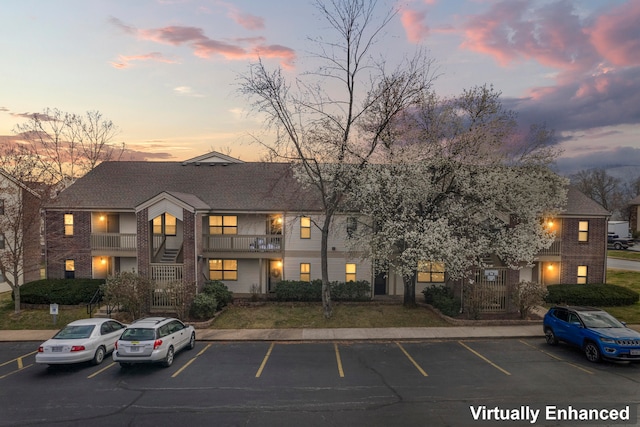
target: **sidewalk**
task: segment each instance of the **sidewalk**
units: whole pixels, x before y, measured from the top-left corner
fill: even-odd
[[[350,341],[367,340],[402,340],[498,338],[515,338],[538,337],[543,340],[542,326],[541,322],[535,324],[504,326],[467,326],[433,327],[381,328],[346,328],[314,329],[310,328],[300,329],[196,329],[196,336],[198,341],[333,341],[346,340]],[[0,330],[0,342],[37,341],[44,341],[52,337],[58,331],[54,330]]]

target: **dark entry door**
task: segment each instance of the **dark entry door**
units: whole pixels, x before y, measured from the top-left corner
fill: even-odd
[[[375,276],[374,283],[374,295],[386,295],[387,293],[387,285],[386,272],[380,272]]]

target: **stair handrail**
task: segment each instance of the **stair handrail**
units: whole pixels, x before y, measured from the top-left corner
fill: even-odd
[[[92,317],[93,307],[94,305],[98,305],[98,304],[102,299],[103,296],[102,289],[99,287],[96,291],[87,305],[87,312],[89,315],[89,317]]]

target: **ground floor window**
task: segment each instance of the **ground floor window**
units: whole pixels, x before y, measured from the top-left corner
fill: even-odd
[[[419,261],[418,266],[417,281],[420,283],[445,283],[445,270],[444,263],[440,262],[424,261]]]
[[[355,263],[347,263],[345,269],[345,273],[346,273],[345,277],[345,281],[347,282],[352,281],[356,281],[356,270],[357,268]]]
[[[300,266],[300,281],[310,282],[310,263],[301,263]]]
[[[234,280],[234,281],[238,279],[238,264],[237,260],[227,259],[210,259],[209,262],[209,276],[210,280]]]
[[[72,259],[69,259],[65,260],[65,278],[67,279],[71,279],[75,278],[75,261]]]
[[[577,284],[586,284],[587,282],[587,273],[588,269],[586,265],[582,265],[577,267]]]

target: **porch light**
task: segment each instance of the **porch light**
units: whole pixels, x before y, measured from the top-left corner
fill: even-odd
[[[277,261],[277,264],[276,264],[279,269],[282,268],[282,261]]]
[[[552,263],[549,263],[547,267],[547,269],[551,271],[552,269],[553,271],[554,267]]]
[[[106,261],[105,257],[101,257],[101,264],[106,264],[107,261]]]
[[[105,220],[105,216],[104,215],[100,215],[99,219],[100,221],[104,221]]]
[[[547,226],[550,228],[553,227],[554,223],[552,220],[550,220],[547,222]]]

